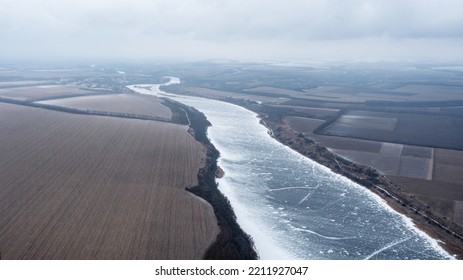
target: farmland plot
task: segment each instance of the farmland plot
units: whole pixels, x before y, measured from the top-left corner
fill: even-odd
[[[79,78],[87,76],[93,76],[100,73],[93,69],[77,68],[72,69],[66,68],[59,68],[55,69],[45,69],[23,70],[0,71],[0,78],[8,78],[32,80],[45,79],[54,79],[75,78]]]
[[[297,132],[308,133],[312,133],[315,128],[325,122],[322,120],[310,118],[296,117],[286,117],[285,119],[293,130]]]
[[[0,246],[2,259],[199,259],[218,234],[217,223],[211,206],[183,189],[197,184],[197,173],[204,155],[202,148],[186,131],[188,127],[160,122],[69,114],[7,104],[0,104]]]
[[[309,138],[311,138],[321,145],[327,147],[334,149],[343,150],[348,150],[365,152],[378,154],[383,144],[380,142],[365,140],[356,139],[343,137],[319,135],[313,134],[313,130],[324,122],[323,120],[309,118],[297,117],[286,117],[285,120],[293,131],[297,132],[301,132],[307,134]]]
[[[54,83],[52,81],[34,80],[24,80],[20,81],[16,81],[0,82],[0,88],[16,87],[27,86],[33,86],[46,84],[50,83]]]
[[[428,100],[432,101],[451,100],[459,100],[463,99],[462,91],[463,87],[462,86],[442,85],[430,85],[428,84],[424,85],[414,84],[410,84],[397,89],[397,91],[408,92],[416,94],[413,99],[419,101]]]
[[[318,119],[322,119],[335,116],[339,110],[337,109],[321,108],[309,107],[291,106],[279,105],[276,105],[271,107],[280,108],[286,108],[291,109],[296,112],[306,114]]]
[[[440,116],[416,114],[405,114],[361,111],[352,111],[342,116],[335,122],[327,127],[323,131],[324,134],[388,142],[398,143],[421,146],[463,150],[463,117]]]
[[[448,150],[442,149],[436,149],[435,154],[435,166],[433,175],[435,180],[444,181],[444,182],[463,183],[463,151]]]
[[[429,197],[437,198],[449,201],[459,200],[463,200],[463,184],[453,183],[444,182],[435,180],[428,180],[408,177],[396,176],[390,176],[394,182],[398,183],[406,192]]]
[[[213,99],[216,98],[225,98],[229,97],[245,99],[261,102],[268,102],[270,103],[283,102],[289,99],[285,98],[267,96],[264,94],[260,95],[240,93],[234,92],[230,92],[198,87],[187,87],[184,89],[190,93],[190,94]]]
[[[456,201],[455,204],[455,214],[454,212],[455,218],[455,222],[461,226],[463,226],[463,201]]]
[[[81,109],[86,109],[100,111],[147,115],[148,116],[167,118],[171,119],[172,113],[169,108],[163,105],[161,100],[153,96],[145,96],[137,94],[118,94],[116,95],[103,95],[87,96],[67,98],[47,100],[38,102],[39,103]]]
[[[70,86],[55,86],[40,86],[24,87],[20,87],[5,89],[0,89],[0,96],[16,99],[23,100],[31,100],[45,98],[49,97],[51,98],[55,97],[70,96],[92,94],[96,93],[93,91],[85,90],[78,87]]]
[[[365,165],[371,166],[387,175],[401,176],[417,178],[426,178],[429,172],[432,171],[431,148],[405,145],[343,137],[318,135],[313,134],[313,130],[324,121],[321,120],[297,117],[286,117],[285,120],[293,131],[304,133],[321,145],[326,147],[337,154],[351,161]],[[370,127],[374,123],[383,130],[390,130],[395,120],[391,119],[385,121],[376,119],[372,119],[371,124],[360,124],[366,127]],[[351,117],[345,126],[352,124]]]
[[[287,96],[294,97],[301,97],[299,96],[303,94],[303,92],[293,90],[282,88],[271,87],[263,86],[259,86],[261,87],[257,87],[248,89],[246,90],[249,91],[263,93],[267,93],[271,94],[284,96],[289,97]]]

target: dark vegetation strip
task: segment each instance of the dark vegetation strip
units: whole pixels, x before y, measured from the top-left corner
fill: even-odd
[[[105,116],[123,118],[133,119],[148,120],[166,122],[173,122],[169,119],[160,117],[144,115],[140,114],[136,114],[117,112],[99,111],[93,110],[72,108],[53,105],[36,103],[28,101],[23,100],[19,100],[2,97],[0,97],[0,102],[18,105],[57,111],[74,114],[88,115],[101,116]]]
[[[209,202],[213,208],[220,228],[220,232],[215,242],[209,248],[205,254],[203,259],[257,259],[258,257],[253,245],[251,237],[242,230],[236,221],[236,217],[228,199],[219,191],[215,180],[217,169],[217,161],[219,153],[209,140],[207,136],[207,127],[211,125],[204,115],[200,112],[193,108],[179,103],[174,103],[187,113],[190,124],[189,133],[206,148],[207,153],[205,166],[201,168],[198,173],[198,186],[187,188],[187,190]]]
[[[179,124],[190,125],[190,123],[187,112],[184,109],[181,105],[183,105],[180,103],[167,98],[162,98],[163,102],[164,105],[168,107],[171,111],[172,112],[172,116],[171,118],[172,122]]]
[[[85,91],[89,91],[104,94],[119,94],[121,93],[112,89],[97,88],[79,87],[79,89]]]

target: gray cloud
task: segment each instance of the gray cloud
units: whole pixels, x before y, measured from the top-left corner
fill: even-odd
[[[0,0],[0,55],[18,57],[48,56],[77,57],[151,58],[162,57],[207,58],[211,57],[242,58],[310,59],[317,58],[355,58],[368,56],[387,59],[422,58],[430,57],[441,59],[463,58],[458,49],[463,43],[463,1],[457,0],[295,0],[232,0],[228,1],[206,0],[179,1],[175,0],[41,0]]]

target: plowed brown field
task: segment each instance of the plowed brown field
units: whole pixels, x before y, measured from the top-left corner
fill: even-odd
[[[163,105],[161,99],[153,96],[145,96],[137,94],[118,94],[116,95],[102,95],[88,96],[54,99],[39,102],[39,103],[74,108],[95,110],[100,111],[117,112],[133,114],[138,114],[171,119],[172,114],[169,108]]]
[[[197,173],[204,155],[201,146],[187,132],[186,126],[150,121],[70,114],[8,104],[0,104],[0,251],[2,259],[199,259],[215,239],[218,232],[217,222],[210,205],[187,192],[183,188],[197,184]]]

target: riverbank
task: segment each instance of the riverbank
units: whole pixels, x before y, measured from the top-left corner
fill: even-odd
[[[221,173],[217,165],[217,161],[219,153],[209,140],[206,132],[210,124],[206,117],[202,113],[191,107],[175,102],[175,105],[183,109],[186,113],[188,117],[190,127],[189,131],[192,136],[206,148],[206,157],[204,165],[198,172],[198,186],[185,189],[204,199],[212,205],[220,228],[220,232],[216,240],[205,253],[203,259],[213,259],[218,260],[223,259],[248,260],[259,259],[254,246],[251,237],[243,231],[236,221],[236,217],[232,208],[228,200],[218,189],[215,180],[216,176]]]

